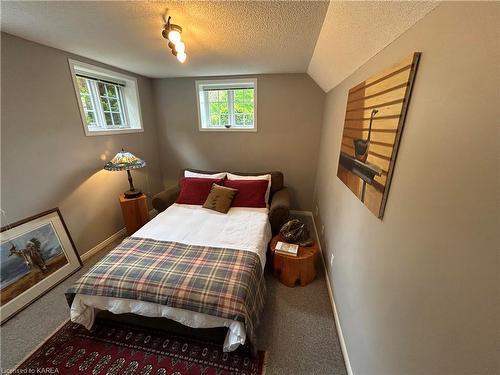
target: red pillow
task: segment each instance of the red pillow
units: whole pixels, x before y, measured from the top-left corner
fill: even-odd
[[[176,203],[182,204],[203,205],[206,200],[211,188],[214,183],[221,185],[222,179],[217,179],[193,178],[185,177],[181,179],[181,188],[179,196],[176,201]]]
[[[269,181],[267,180],[224,180],[224,186],[226,186],[238,190],[238,191],[233,200],[231,206],[234,207],[241,207],[264,208],[266,207],[265,197]]]

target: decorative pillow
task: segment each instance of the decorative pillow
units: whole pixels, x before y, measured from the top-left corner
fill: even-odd
[[[226,214],[229,210],[234,197],[237,194],[238,190],[231,188],[213,184],[209,194],[203,206],[205,208],[220,212]]]
[[[256,176],[245,176],[229,173],[228,172],[226,178],[229,180],[266,180],[268,181],[268,185],[265,198],[266,206],[268,205],[270,193],[271,183],[271,174],[262,175]]]
[[[203,205],[210,191],[213,184],[222,184],[222,179],[189,178],[185,177],[181,179],[180,188],[180,192],[179,196],[176,201],[176,203],[183,204],[199,205]]]
[[[188,170],[185,170],[184,173],[184,177],[195,178],[205,178],[220,179],[224,179],[226,176],[226,172],[217,173],[213,174],[206,174],[202,173],[192,172]]]
[[[232,207],[243,207],[262,208],[266,208],[266,193],[268,186],[268,180],[224,180],[224,186],[239,190],[238,191],[232,202]]]

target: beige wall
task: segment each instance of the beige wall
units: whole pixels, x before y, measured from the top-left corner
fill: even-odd
[[[1,41],[1,76],[2,82],[1,115],[1,207],[5,212],[2,225],[16,221],[54,207],[59,207],[79,252],[83,253],[124,227],[117,195],[128,188],[126,172],[109,172],[102,170],[103,165],[123,147],[145,160],[149,164],[145,169],[133,171],[135,186],[153,194],[162,188],[160,173],[151,80],[135,75],[138,79],[144,129],[144,133],[85,137],[68,63],[68,57],[81,61],[92,62],[87,59],[3,33]]]
[[[320,210],[316,223],[325,225],[324,252],[328,264],[334,254],[333,265],[328,267],[342,328],[354,375],[389,375],[416,374],[421,375],[498,374],[499,290],[498,248],[499,212],[498,158],[499,144],[499,35],[498,20],[500,9],[498,3],[445,3],[438,7],[330,92],[326,98],[315,198]],[[336,176],[348,89],[414,51],[421,51],[422,55],[383,220],[377,219]]]
[[[323,112],[324,92],[305,74],[275,74],[271,75],[258,75],[258,133],[249,133],[199,132],[198,124],[195,83],[196,78],[182,78],[155,80],[155,95],[163,172],[165,187],[176,185],[180,169],[188,167],[200,169],[256,172],[274,170],[284,171],[285,183],[292,192],[292,208],[302,210],[310,210],[312,206],[312,197],[318,151],[321,122]]]

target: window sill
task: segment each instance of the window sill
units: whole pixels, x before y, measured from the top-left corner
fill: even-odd
[[[95,130],[97,131],[85,129],[85,135],[88,136],[93,136],[112,135],[123,134],[138,133],[143,132],[143,128],[128,128],[124,129],[119,129],[99,130]]]
[[[199,131],[202,132],[257,132],[257,128],[242,128],[232,127],[230,128],[199,128]]]

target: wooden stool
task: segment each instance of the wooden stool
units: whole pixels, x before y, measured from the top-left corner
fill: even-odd
[[[146,195],[142,194],[142,195],[136,198],[127,198],[122,194],[120,197],[120,203],[122,210],[123,217],[125,224],[128,236],[133,234],[149,221],[149,214]]]
[[[316,276],[316,272],[315,263],[316,255],[319,251],[318,245],[316,241],[309,247],[299,247],[297,256],[287,255],[275,251],[275,248],[278,241],[286,242],[282,238],[280,234],[279,234],[272,238],[270,246],[272,259],[273,275],[278,278],[280,282],[289,287],[294,287],[298,281],[301,286],[305,286],[314,280]]]

